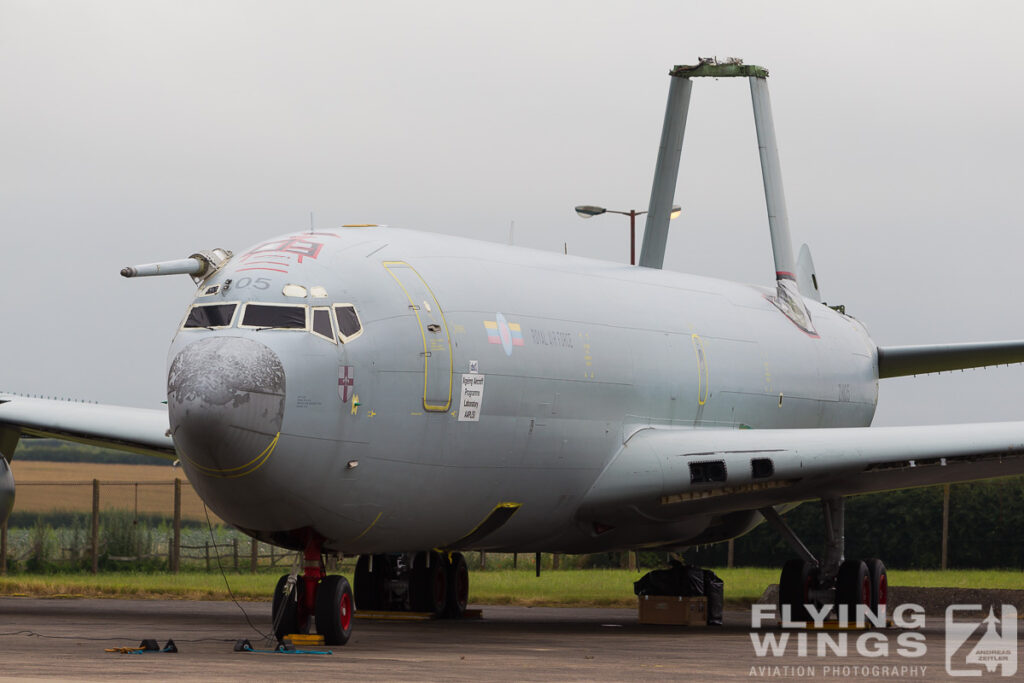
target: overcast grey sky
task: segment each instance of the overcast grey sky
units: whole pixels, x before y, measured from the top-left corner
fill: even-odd
[[[646,209],[672,64],[693,63],[698,55],[736,56],[767,67],[793,238],[811,245],[825,298],[865,321],[879,345],[1024,338],[1019,203],[1024,132],[1019,71],[1024,7],[1018,2],[539,2],[198,2],[0,0],[0,71],[1,389],[153,407],[164,399],[166,348],[194,290],[186,277],[125,281],[117,273],[122,265],[175,258],[216,245],[238,251],[264,238],[307,226],[311,210],[319,227],[365,221],[504,242],[514,220],[517,245],[628,261],[628,219],[611,215],[582,222],[571,207],[588,202],[619,209]],[[694,85],[676,200],[686,208],[670,236],[665,268],[765,284],[772,281],[772,263],[749,95],[745,81],[699,81]],[[1015,367],[882,382],[876,425],[1015,419],[1024,417],[1024,369]]]

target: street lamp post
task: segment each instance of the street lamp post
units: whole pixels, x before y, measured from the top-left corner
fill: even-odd
[[[610,210],[605,208],[591,205],[580,205],[575,207],[576,213],[582,218],[589,218],[606,213],[612,213],[622,215],[630,216],[630,265],[635,265],[635,220],[637,216],[646,214],[648,211],[635,211],[637,210],[624,211]],[[681,211],[681,207],[677,205],[673,205],[669,219],[674,219],[680,215]]]

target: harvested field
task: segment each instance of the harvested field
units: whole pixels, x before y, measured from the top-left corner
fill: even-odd
[[[48,513],[57,511],[91,513],[93,492],[92,483],[94,479],[100,481],[100,509],[130,509],[140,514],[152,514],[173,517],[174,493],[174,479],[182,480],[182,519],[205,521],[204,505],[193,489],[181,469],[164,465],[140,465],[21,461],[15,458],[11,464],[16,483],[15,511]],[[220,523],[219,519],[211,514],[211,522]]]

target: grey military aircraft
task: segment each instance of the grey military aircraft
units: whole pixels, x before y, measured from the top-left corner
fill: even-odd
[[[125,276],[189,273],[199,286],[168,352],[167,411],[0,396],[0,512],[6,518],[14,500],[14,482],[7,465],[21,436],[53,436],[179,459],[196,491],[217,515],[252,537],[303,553],[303,572],[282,577],[274,594],[275,633],[314,627],[333,645],[348,641],[354,608],[404,608],[459,615],[469,595],[464,550],[577,553],[632,549],[676,549],[737,538],[765,519],[785,537],[799,556],[782,568],[780,602],[799,616],[807,603],[885,605],[888,581],[882,561],[844,558],[844,497],[858,493],[1024,473],[1024,422],[870,429],[881,378],[1023,361],[1024,341],[879,348],[860,321],[822,302],[808,249],[793,260],[764,69],[708,60],[674,69],[639,267],[401,229],[364,225],[283,234],[239,253],[217,250],[123,270]],[[774,288],[740,284],[661,270],[692,79],[709,76],[750,79],[777,277]],[[818,557],[790,530],[780,514],[808,499],[822,501],[827,544]],[[354,595],[345,577],[324,575],[324,555],[358,555]]]

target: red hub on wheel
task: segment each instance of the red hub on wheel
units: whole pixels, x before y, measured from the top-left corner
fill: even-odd
[[[339,619],[342,630],[350,631],[353,615],[353,610],[352,597],[350,593],[345,593],[342,598],[339,604]]]

